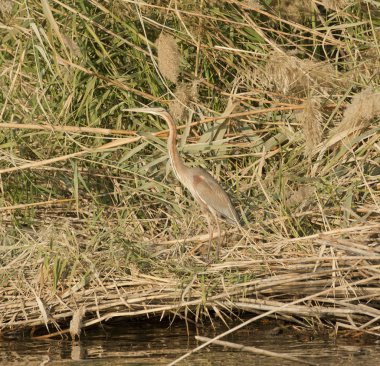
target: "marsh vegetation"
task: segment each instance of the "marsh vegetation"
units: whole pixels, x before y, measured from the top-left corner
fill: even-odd
[[[0,213],[0,326],[4,334],[27,330],[33,335],[70,333],[74,338],[84,328],[119,316],[123,318],[161,316],[197,322],[227,322],[243,311],[283,319],[301,328],[355,331],[380,335],[380,142],[380,74],[380,10],[378,2],[345,0],[259,1],[171,1],[145,2],[122,0],[83,1],[63,0],[1,1],[0,104]],[[207,240],[207,223],[192,200],[171,173],[166,146],[166,123],[152,116],[126,113],[123,109],[146,106],[168,108],[178,125],[178,146],[187,165],[205,167],[231,195],[244,224],[243,230],[223,225],[224,243],[219,261],[205,266],[202,249],[192,249]]]

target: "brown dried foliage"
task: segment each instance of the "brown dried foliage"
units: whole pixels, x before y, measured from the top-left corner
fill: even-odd
[[[306,17],[310,16],[312,11],[311,2],[308,0],[300,0],[296,1],[288,0],[283,1],[278,0],[276,5],[274,7],[277,11],[281,17],[291,20],[295,22],[299,22]]]
[[[339,10],[343,9],[348,6],[352,3],[352,0],[321,0],[322,4],[326,7],[325,8],[333,10]]]
[[[299,208],[303,208],[310,200],[314,195],[314,187],[313,187],[309,185],[303,185],[299,187],[294,191],[289,194],[286,200],[286,204],[291,207],[298,206]]]
[[[79,338],[80,336],[83,324],[83,319],[85,315],[85,306],[82,306],[75,310],[73,314],[72,319],[70,322],[70,334],[73,340],[77,337]]]
[[[0,0],[0,15],[3,15],[5,18],[5,16],[10,14],[12,10],[13,2],[14,1],[8,0]]]
[[[263,10],[264,8],[264,6],[257,0],[243,0],[241,4],[245,9],[256,10]]]
[[[193,82],[192,84],[183,82],[178,85],[175,92],[175,98],[169,104],[169,111],[172,116],[176,121],[180,121],[184,116],[185,110],[186,112],[186,107],[189,103],[197,98],[197,94],[198,82]]]
[[[186,106],[190,100],[191,94],[191,87],[189,84],[185,83],[180,83],[177,88],[175,94],[175,99],[170,102],[169,107],[169,111],[174,119],[177,121],[182,119],[185,111]]]

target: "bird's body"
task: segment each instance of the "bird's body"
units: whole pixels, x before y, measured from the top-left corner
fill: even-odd
[[[225,219],[231,223],[235,223],[239,222],[239,218],[235,209],[229,197],[212,175],[202,168],[197,167],[193,168],[189,168],[189,175],[191,178],[191,182],[188,186],[185,182],[182,182],[189,190],[192,194],[194,198],[201,206],[204,210],[208,210],[217,217]]]
[[[176,145],[176,136],[177,138],[176,128],[173,120],[169,113],[165,110],[160,108],[134,108],[127,111],[134,111],[148,113],[157,115],[163,118],[167,123],[169,128],[168,149],[171,165],[175,174],[178,179],[190,192],[194,198],[200,205],[208,220],[209,232],[209,250],[210,250],[212,235],[212,227],[211,218],[214,219],[217,225],[220,239],[220,228],[217,218],[223,218],[231,223],[239,225],[239,217],[229,197],[212,175],[205,170],[199,167],[192,168],[185,165],[180,158]],[[219,242],[217,248],[217,256],[219,256]]]

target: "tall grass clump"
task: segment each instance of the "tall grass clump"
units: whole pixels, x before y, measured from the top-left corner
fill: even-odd
[[[1,33],[0,72],[0,238],[0,329],[3,334],[28,330],[33,335],[80,334],[81,329],[115,317],[170,316],[201,322],[214,316],[225,322],[240,310],[281,318],[305,328],[325,326],[335,330],[344,329],[380,335],[380,225],[379,62],[380,16],[375,2],[343,1],[296,1],[287,7],[281,1],[139,2],[124,0],[91,2],[48,0],[12,1],[2,0],[0,9]],[[190,166],[202,166],[212,173],[232,197],[244,224],[239,230],[224,225],[221,261],[206,265],[201,244],[208,242],[207,225],[198,208],[172,175],[166,148],[167,126],[160,120],[149,115],[130,114],[123,110],[146,105],[168,108],[178,124],[180,153]]]

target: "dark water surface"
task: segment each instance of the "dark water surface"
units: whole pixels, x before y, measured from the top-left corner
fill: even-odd
[[[144,365],[166,365],[186,352],[200,344],[194,339],[195,335],[213,337],[227,330],[225,326],[214,330],[208,325],[197,329],[190,326],[188,335],[184,322],[176,322],[170,326],[167,322],[150,322],[144,319],[139,322],[124,322],[88,330],[83,333],[80,341],[72,341],[68,339],[54,340],[0,340],[0,365]],[[295,331],[292,327],[278,327],[277,323],[252,324],[222,340],[261,348],[275,352],[281,352],[322,365],[353,365],[380,366],[380,340],[375,338],[367,339],[341,336],[337,339],[330,339],[326,334],[323,336]],[[258,365],[262,366],[273,365],[294,365],[299,363],[269,357],[261,356],[246,352],[241,352],[218,346],[212,346],[199,351],[177,365]]]

